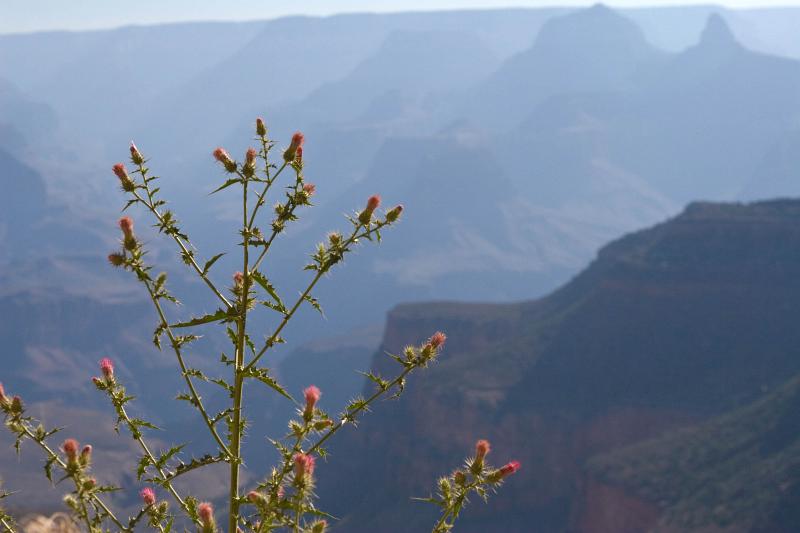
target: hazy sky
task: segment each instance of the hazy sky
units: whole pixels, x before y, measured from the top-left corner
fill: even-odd
[[[556,5],[592,5],[595,1],[568,0],[291,0],[80,0],[0,0],[0,33],[27,32],[40,30],[104,28],[124,25],[196,20],[242,20],[271,18],[293,14],[324,15],[343,12],[364,11],[380,12],[393,11],[504,7],[508,6],[537,7]],[[617,0],[607,2],[610,6],[643,7],[648,5],[705,4],[713,3],[730,7],[763,7],[771,5],[787,5],[800,6],[800,0],[724,0],[716,2],[689,0]]]

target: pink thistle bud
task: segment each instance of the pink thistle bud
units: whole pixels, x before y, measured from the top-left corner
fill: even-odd
[[[301,453],[297,453],[294,457],[294,471],[296,480],[304,480],[306,476],[312,477],[315,465],[315,459],[309,455]]]
[[[144,159],[136,146],[132,140],[130,146],[131,161],[136,165],[140,165],[144,163]]]
[[[255,148],[250,147],[246,152],[245,159],[246,164],[250,165],[254,165],[256,160],[257,154],[257,152]]]
[[[521,467],[520,462],[516,461],[511,461],[499,469],[498,471],[501,479],[509,475],[516,473]]]
[[[313,426],[316,431],[321,431],[330,427],[334,424],[333,420],[329,419],[325,419],[317,422]]]
[[[81,452],[80,461],[82,465],[88,465],[91,461],[92,450],[93,450],[92,446],[87,444],[84,447]]]
[[[444,345],[447,337],[444,333],[438,331],[432,335],[428,342],[434,349],[438,349]]]
[[[62,449],[66,456],[69,462],[76,462],[77,456],[79,446],[78,442],[74,439],[70,438],[65,440],[62,445]]]
[[[113,165],[112,169],[115,175],[121,180],[125,180],[129,178],[127,171],[123,163],[118,163]]]
[[[149,487],[141,489],[140,496],[145,506],[153,506],[156,502],[156,495],[153,489]]]
[[[214,531],[215,527],[213,512],[213,508],[211,504],[207,502],[203,502],[198,505],[197,510],[198,516],[203,526],[205,531],[211,532]]]
[[[318,520],[312,524],[311,529],[311,533],[326,533],[328,524],[326,520]]]
[[[102,379],[96,376],[91,378],[94,384],[98,387],[104,387],[105,385],[105,381]]]
[[[312,385],[303,390],[306,403],[304,413],[304,417],[306,421],[310,421],[313,417],[313,412],[316,404],[321,396],[321,392],[319,388],[313,385]]]
[[[261,505],[266,504],[266,497],[262,494],[256,491],[250,491],[246,496],[247,500],[251,503],[255,505]]]
[[[372,211],[373,211],[379,207],[381,202],[381,199],[379,195],[374,195],[370,197],[369,198],[367,204],[367,210]]]
[[[262,118],[258,117],[256,120],[256,131],[257,135],[261,136],[265,136],[267,134],[267,130],[264,122]]]
[[[114,367],[113,362],[110,358],[105,358],[101,359],[99,363],[101,371],[104,376],[108,382],[112,382],[114,379]]]
[[[122,162],[117,164],[113,165],[112,169],[115,175],[119,178],[121,185],[124,190],[129,192],[135,190],[135,185],[133,181],[129,176],[125,167]]]
[[[489,441],[481,439],[477,442],[475,448],[475,458],[476,462],[482,462],[485,457],[490,451],[491,449]]]
[[[386,218],[387,222],[391,223],[396,221],[402,213],[403,209],[404,209],[402,205],[397,205],[388,212],[387,211]]]
[[[84,481],[83,486],[84,490],[89,490],[93,489],[96,485],[97,483],[95,478],[89,478]]]
[[[234,285],[236,288],[240,288],[243,286],[244,280],[244,276],[242,272],[238,271],[234,273],[233,277]]]
[[[108,255],[108,260],[111,265],[117,267],[124,265],[125,258],[123,254],[119,253],[113,253]]]
[[[313,195],[315,192],[316,188],[314,184],[308,183],[303,185],[303,190],[309,197]]]
[[[456,483],[460,485],[464,485],[466,482],[466,475],[464,472],[460,471],[456,471],[453,476]]]
[[[218,147],[213,151],[213,155],[216,160],[222,164],[227,172],[232,173],[236,171],[236,164],[225,149]]]
[[[118,224],[124,235],[127,238],[133,235],[133,230],[134,224],[132,219],[128,216],[124,216],[119,219]]]
[[[298,131],[293,134],[290,145],[285,151],[283,155],[284,159],[287,163],[293,162],[296,157],[298,148],[300,148],[304,142],[304,135]]]
[[[365,225],[369,223],[375,210],[380,206],[381,199],[379,195],[374,195],[369,197],[365,209],[360,213],[358,218],[361,223]]]

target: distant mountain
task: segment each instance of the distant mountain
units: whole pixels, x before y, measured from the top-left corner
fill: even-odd
[[[521,532],[596,531],[584,524],[582,467],[587,459],[747,405],[800,371],[795,349],[800,339],[793,325],[800,296],[800,201],[776,201],[752,204],[694,204],[674,220],[624,237],[604,248],[590,267],[565,286],[543,300],[511,305],[429,303],[397,307],[390,314],[383,340],[372,369],[388,377],[394,368],[383,351],[397,352],[407,342],[419,342],[437,328],[449,333],[448,345],[439,364],[411,382],[401,402],[380,405],[381,419],[368,419],[332,446],[330,460],[320,466],[320,494],[332,514],[347,514],[339,527],[347,531],[371,531],[381,523],[405,524],[398,532],[419,530],[430,516],[407,497],[426,495],[438,475],[454,467],[478,437],[493,440],[498,461],[513,455],[526,467],[487,507],[476,505],[468,510],[459,528],[467,532],[489,531]],[[692,465],[695,472],[715,468],[713,462]],[[360,479],[358,486],[345,487],[334,480]],[[796,412],[786,409],[786,427],[791,428]]]
[[[634,514],[629,512],[627,517],[616,508],[592,509],[595,494],[623,489],[626,494],[640,498],[639,506],[651,510],[636,517],[648,531],[706,531],[715,525],[723,526],[730,532],[760,532],[789,533],[800,529],[800,393],[800,376],[796,376],[780,387],[752,404],[693,428],[677,431],[660,438],[617,450],[593,459],[589,465],[591,480],[587,484],[587,525],[591,531],[600,531],[607,527],[616,527],[620,532],[618,517],[630,520]]]

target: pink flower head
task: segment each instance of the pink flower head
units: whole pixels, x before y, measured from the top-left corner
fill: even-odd
[[[69,462],[73,462],[77,459],[77,455],[79,446],[78,442],[74,439],[70,438],[63,441],[62,448]]]
[[[264,122],[262,118],[258,117],[256,120],[256,129],[257,135],[261,136],[265,136],[267,132],[267,130]]]
[[[491,449],[489,441],[481,439],[477,442],[475,447],[476,451],[475,453],[476,457],[476,461],[482,461],[485,457],[490,451]]]
[[[233,278],[234,283],[235,287],[242,287],[244,282],[244,276],[242,272],[238,271],[234,273]]]
[[[300,453],[294,455],[294,467],[295,479],[302,480],[307,475],[312,477],[315,465],[315,460],[311,455]]]
[[[145,162],[143,157],[136,146],[132,140],[130,144],[130,149],[131,159],[133,163],[137,165],[140,165]]]
[[[204,527],[209,529],[213,528],[214,523],[213,508],[211,504],[207,502],[203,502],[198,505],[197,510],[198,515]]]
[[[102,373],[108,381],[113,381],[114,377],[114,368],[113,361],[107,357],[100,360],[99,365],[100,363],[100,368]]]
[[[90,462],[93,449],[91,445],[87,444],[82,449],[80,457],[81,463],[86,464]]]
[[[236,171],[236,164],[225,149],[218,147],[213,151],[213,155],[215,159],[223,165],[226,171],[232,173]]]
[[[257,152],[255,148],[250,147],[246,152],[245,157],[245,163],[249,166],[254,167],[256,162]]]
[[[298,149],[303,145],[304,141],[304,135],[298,131],[293,134],[290,145],[285,151],[283,155],[284,159],[287,163],[293,162],[296,158]]]
[[[297,149],[295,159],[297,163],[302,164],[303,158],[303,148],[304,147],[300,146]]]
[[[309,421],[313,416],[314,407],[318,401],[321,396],[321,392],[319,388],[313,385],[312,385],[303,390],[306,403],[304,413],[304,418]]]
[[[122,181],[128,180],[130,179],[128,175],[127,171],[123,163],[118,163],[113,165],[112,169],[115,175]]]
[[[266,503],[266,497],[262,494],[254,490],[247,493],[246,497],[249,502],[253,504],[262,504]]]
[[[153,489],[149,487],[143,488],[140,493],[140,496],[145,506],[151,506],[155,504],[156,500],[156,495]]]
[[[521,466],[520,462],[516,461],[511,461],[502,467],[498,470],[498,474],[500,479],[517,472]]]
[[[130,238],[133,234],[133,230],[134,224],[132,219],[128,216],[122,216],[118,222],[119,226],[123,233],[126,238]]]
[[[428,341],[431,346],[435,349],[439,349],[441,347],[445,344],[447,338],[445,334],[440,331],[436,331]]]
[[[311,183],[304,184],[303,189],[303,190],[309,197],[313,195],[314,194],[316,189],[315,185]]]
[[[366,209],[372,212],[380,206],[381,200],[380,196],[378,195],[374,195],[370,197],[369,196]]]

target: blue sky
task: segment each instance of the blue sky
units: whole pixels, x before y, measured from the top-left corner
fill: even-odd
[[[398,11],[505,7],[509,6],[540,7],[555,5],[591,5],[595,1],[569,0],[302,0],[133,0],[0,0],[0,33],[9,33],[59,29],[75,30],[113,27],[131,24],[148,24],[179,21],[202,20],[243,20],[273,18],[293,14],[326,15],[335,13],[359,11],[385,12]],[[726,0],[712,3],[729,7],[764,7],[768,5],[789,5],[800,6],[800,0]],[[608,2],[610,6],[629,7],[643,7],[647,5],[706,4],[711,2],[687,0],[677,2],[673,0],[617,0]]]

